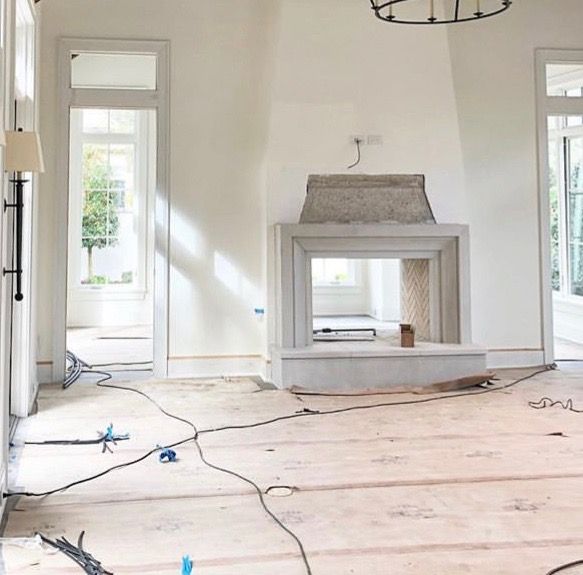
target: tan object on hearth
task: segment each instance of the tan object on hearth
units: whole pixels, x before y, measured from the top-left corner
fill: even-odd
[[[415,330],[413,326],[409,324],[400,324],[401,334],[401,347],[406,348],[411,348],[415,347]]]

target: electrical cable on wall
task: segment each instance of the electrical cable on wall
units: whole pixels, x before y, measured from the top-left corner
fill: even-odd
[[[363,140],[357,137],[353,139],[355,144],[356,144],[357,152],[357,158],[355,162],[347,167],[348,170],[352,169],[360,164],[361,160],[361,145],[363,142]]]

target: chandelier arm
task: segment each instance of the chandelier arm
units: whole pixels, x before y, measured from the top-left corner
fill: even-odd
[[[371,0],[371,3],[373,8],[377,13],[381,11],[390,6],[393,6],[403,2],[407,2],[411,0],[388,0],[385,2],[381,4],[377,5],[376,2],[378,0]]]

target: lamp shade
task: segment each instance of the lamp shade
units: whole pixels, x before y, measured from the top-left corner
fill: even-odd
[[[44,164],[42,150],[39,136],[37,132],[14,131],[7,131],[6,137],[5,170],[11,172],[44,172]]]

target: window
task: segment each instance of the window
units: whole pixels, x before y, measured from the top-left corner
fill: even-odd
[[[314,286],[319,287],[353,287],[359,284],[358,262],[354,260],[343,258],[333,258],[319,259],[312,259],[312,281]]]
[[[72,229],[69,260],[71,284],[80,289],[122,289],[145,290],[147,248],[148,154],[148,111],[129,110],[84,109],[72,111],[71,146],[71,172],[70,217]]]
[[[549,118],[549,181],[551,216],[552,284],[553,290],[564,295],[583,296],[583,117],[563,116],[554,116]]]
[[[583,65],[578,63],[571,63],[569,64],[546,64],[547,95],[553,97],[583,97]]]
[[[87,52],[71,53],[71,87],[85,89],[108,89],[155,90],[157,86],[156,78],[157,74],[157,56],[153,54],[96,53]]]
[[[16,12],[15,17],[14,52],[14,96],[17,102],[16,111],[16,122],[19,127],[31,129],[34,124],[35,112],[34,108],[35,90],[35,24],[28,3],[21,1],[15,3]]]

